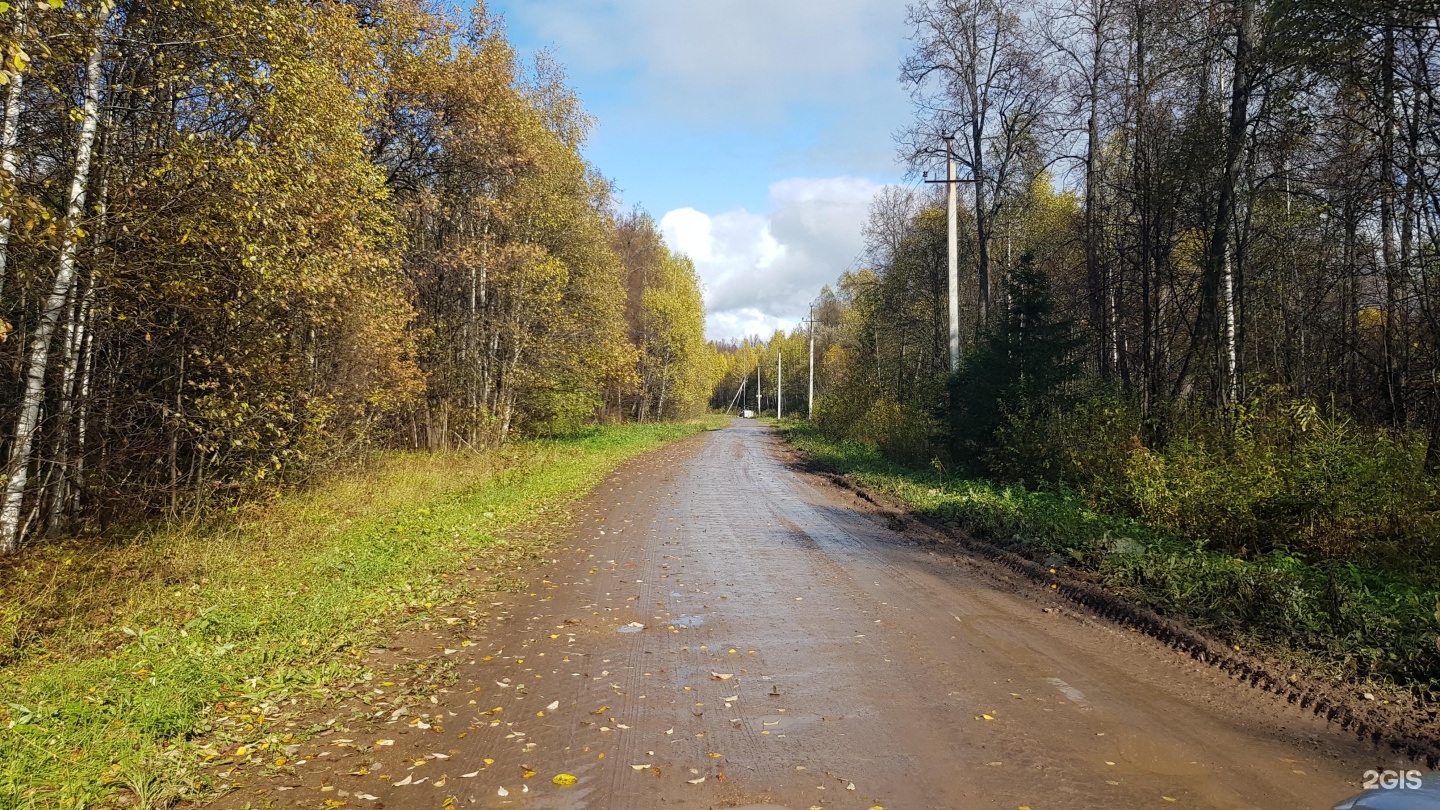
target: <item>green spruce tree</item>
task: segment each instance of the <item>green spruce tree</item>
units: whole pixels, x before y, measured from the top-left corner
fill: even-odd
[[[1073,354],[1081,344],[1071,319],[1057,316],[1046,273],[1036,265],[1033,254],[1025,253],[1007,283],[1008,305],[971,349],[949,381],[950,403],[949,423],[952,451],[957,461],[977,472],[990,472],[1002,447],[1002,433],[1018,424],[1027,424],[1063,405],[1067,384],[1080,373]]]

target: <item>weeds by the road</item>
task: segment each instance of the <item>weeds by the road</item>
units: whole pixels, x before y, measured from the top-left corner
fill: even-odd
[[[1041,491],[897,465],[868,445],[828,439],[807,423],[788,423],[782,427],[786,438],[820,464],[853,477],[865,486],[898,498],[919,514],[942,520],[966,532],[1057,566],[1072,566],[1090,573],[1116,594],[1222,635],[1233,642],[1300,651],[1343,677],[1388,679],[1419,694],[1440,692],[1440,648],[1436,648],[1440,619],[1440,585],[1347,562],[1306,560],[1279,550],[1247,559],[1213,550],[1204,543],[1133,519],[1100,512],[1080,496],[1060,491]]]
[[[525,540],[503,539],[503,531],[522,525],[559,530],[565,523],[565,504],[586,492],[618,464],[646,450],[715,424],[711,422],[598,428],[568,438],[521,443],[483,454],[393,455],[357,475],[204,525],[166,526],[118,545],[76,544],[45,547],[0,574],[0,637],[8,653],[0,695],[0,807],[78,807],[92,805],[121,786],[164,804],[180,790],[201,785],[194,766],[207,754],[190,741],[220,729],[252,739],[277,730],[261,708],[331,683],[349,682],[364,674],[354,655],[377,636],[463,595],[476,579],[457,575],[472,567],[501,588],[543,544],[546,531],[527,532]]]

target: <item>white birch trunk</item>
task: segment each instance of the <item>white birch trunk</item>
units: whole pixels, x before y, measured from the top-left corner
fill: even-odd
[[[17,70],[10,77],[9,86],[0,129],[0,171],[5,174],[4,181],[13,185],[13,176],[16,169],[16,149],[18,142],[20,109],[24,74]],[[0,291],[3,291],[8,271],[8,250],[12,221],[8,205],[0,214]],[[22,37],[26,29],[23,16],[23,4],[17,4],[17,17],[16,34]]]
[[[89,412],[89,401],[94,364],[94,350],[93,307],[94,287],[93,282],[87,293],[87,303],[81,314],[84,320],[81,371],[76,396],[78,405],[76,423],[76,452],[70,492],[70,514],[78,515],[83,505],[82,492],[84,485],[85,461]]]
[[[46,536],[55,537],[63,528],[67,502],[66,493],[70,462],[69,453],[70,449],[69,436],[74,403],[73,392],[78,370],[78,353],[83,340],[85,310],[91,301],[88,289],[85,298],[69,307],[70,315],[64,329],[65,333],[60,360],[61,380],[59,390],[59,402],[56,412],[55,451],[50,462],[51,467],[47,482],[49,492],[46,519]]]
[[[89,388],[81,378],[81,365],[88,356],[89,334],[95,295],[95,284],[92,278],[77,302],[71,319],[67,326],[62,361],[62,376],[57,413],[56,448],[49,485],[50,489],[47,534],[52,537],[59,534],[72,511],[69,493],[75,479],[71,442],[76,401],[80,396],[78,388]],[[102,166],[98,184],[95,223],[91,233],[100,234],[107,213],[108,193],[108,177],[103,168],[104,156],[107,152],[102,144]],[[93,255],[98,258],[99,244]],[[76,288],[83,286],[77,279]]]
[[[101,78],[104,45],[103,36],[107,15],[102,15],[95,31],[99,39],[88,56],[80,133],[76,147],[73,174],[68,193],[56,274],[33,334],[26,367],[24,387],[14,432],[3,495],[0,499],[0,554],[13,553],[20,539],[20,515],[44,392],[44,385],[49,365],[52,339],[66,313],[76,279],[76,259],[79,237],[78,224],[83,214],[93,148],[98,127]]]
[[[1236,319],[1234,295],[1234,276],[1232,252],[1227,243],[1224,256],[1223,273],[1220,286],[1222,329],[1222,370],[1225,396],[1229,405],[1237,404],[1239,397],[1239,382],[1237,374]]]

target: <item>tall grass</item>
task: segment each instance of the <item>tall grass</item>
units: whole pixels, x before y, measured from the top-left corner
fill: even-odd
[[[527,532],[524,540],[505,539],[505,531],[521,525],[557,530],[564,526],[564,504],[584,494],[623,460],[705,427],[694,423],[596,428],[564,438],[522,443],[479,455],[390,455],[362,472],[204,524],[156,526],[114,544],[74,543],[40,549],[0,574],[0,635],[8,650],[0,686],[0,807],[81,807],[94,805],[120,786],[160,797],[203,785],[193,765],[215,751],[208,746],[222,735],[258,738],[274,731],[254,708],[365,676],[355,654],[380,634],[463,597],[476,580],[456,575],[470,567],[503,583],[543,546],[547,532]]]

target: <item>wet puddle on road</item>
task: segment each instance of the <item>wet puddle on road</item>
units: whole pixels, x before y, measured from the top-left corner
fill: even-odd
[[[682,616],[668,621],[669,625],[680,627],[696,627],[704,624],[704,618],[697,616]]]
[[[772,714],[754,718],[751,722],[759,721],[759,730],[773,734],[796,731],[819,722],[820,718],[816,715],[804,714]]]

